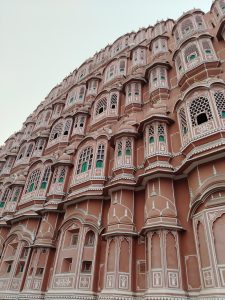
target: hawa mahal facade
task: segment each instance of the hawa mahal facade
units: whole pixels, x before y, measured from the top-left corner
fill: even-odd
[[[0,151],[0,299],[39,299],[120,300],[225,299],[225,0],[215,0],[207,14],[196,8],[185,13],[176,21],[170,19],[159,22],[154,26],[124,35],[86,61],[53,89],[24,123],[22,129],[8,138]]]

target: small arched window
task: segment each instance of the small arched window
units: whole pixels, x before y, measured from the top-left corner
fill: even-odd
[[[42,178],[40,188],[42,189],[46,189],[48,184],[48,182],[50,175],[51,169],[49,165],[45,170]]]
[[[93,247],[95,242],[95,235],[93,231],[88,231],[85,238],[85,242],[84,245],[89,247]]]
[[[110,108],[112,109],[116,109],[117,105],[117,98],[118,98],[117,94],[112,94],[111,98],[110,99]]]
[[[219,115],[221,118],[225,118],[225,97],[223,92],[221,91],[217,91],[214,93],[214,97]]]
[[[103,168],[104,157],[105,147],[103,144],[100,144],[98,147],[96,161],[96,168]]]
[[[23,146],[20,151],[18,156],[18,160],[22,159],[24,157],[26,149],[26,146]]]
[[[30,175],[28,179],[27,186],[25,192],[25,194],[33,191],[36,190],[39,184],[41,174],[41,170],[39,169],[35,169]]]
[[[63,135],[65,136],[69,134],[70,129],[72,122],[72,121],[73,120],[69,119],[67,120],[66,121],[64,126],[64,130]]]
[[[121,140],[118,144],[117,153],[118,157],[121,157],[122,155],[122,142]]]
[[[33,148],[33,144],[30,144],[28,147],[26,154],[26,157],[30,157],[32,153]]]
[[[125,151],[126,156],[131,156],[132,152],[131,140],[129,138],[126,140]]]
[[[85,88],[83,87],[80,88],[79,96],[79,100],[82,100],[84,96]]]
[[[55,124],[53,128],[52,127],[52,131],[50,137],[50,141],[51,141],[58,138],[62,133],[63,127],[63,123],[61,120],[60,123]]]
[[[63,183],[65,179],[65,175],[66,171],[65,168],[62,168],[59,174],[58,182],[61,183]]]
[[[187,63],[191,62],[195,60],[199,57],[199,49],[198,51],[197,45],[193,44],[189,46],[185,49],[185,59]]]
[[[125,73],[125,60],[121,60],[119,66],[120,73]]]
[[[96,106],[96,110],[95,114],[96,116],[102,114],[105,110],[106,112],[107,106],[107,99],[105,98],[103,98],[99,100]]]
[[[195,17],[195,19],[198,29],[203,29],[204,27],[204,22],[202,16],[198,15]]]
[[[164,126],[160,124],[158,126],[158,132],[159,142],[164,142],[165,140],[165,133]]]
[[[184,109],[185,108],[181,108],[179,114],[181,127],[182,135],[185,135],[188,131],[187,121],[186,116]]]
[[[184,20],[181,25],[181,30],[183,35],[188,35],[194,28],[193,24],[191,20],[192,19],[186,19],[188,20]]]
[[[87,171],[91,169],[92,165],[93,155],[93,148],[91,147],[86,147],[81,153],[79,158],[77,170],[77,174],[79,174]]]
[[[149,126],[149,143],[152,144],[154,143],[154,128],[151,124],[151,126]]]

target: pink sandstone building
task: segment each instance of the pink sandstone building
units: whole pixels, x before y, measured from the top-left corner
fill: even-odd
[[[24,123],[22,129],[8,138],[0,151],[0,299],[39,299],[120,300],[225,299],[225,0],[215,0],[207,14],[196,8],[185,13],[176,21],[170,19],[125,35],[121,37],[86,61],[53,89]]]

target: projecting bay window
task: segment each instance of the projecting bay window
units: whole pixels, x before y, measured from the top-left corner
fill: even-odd
[[[114,61],[108,66],[107,67],[105,71],[105,83],[106,83],[114,79],[115,78],[119,77],[123,75],[126,75],[126,59],[125,59],[122,58],[115,61]]]
[[[114,168],[118,168],[126,166],[129,167],[133,167],[133,156],[134,138],[132,137],[122,137],[116,141],[115,151],[114,160]]]
[[[155,122],[151,124],[146,126],[145,133],[145,157],[151,156],[156,154],[160,155],[161,154],[167,154],[168,152],[168,148],[167,133],[167,126],[165,123]]]
[[[133,83],[129,83],[126,87],[126,106],[130,105],[128,104],[136,103],[141,104],[141,94],[142,90],[141,83],[139,82],[131,82]]]
[[[150,71],[150,78],[149,82],[150,84],[149,91],[151,92],[159,88],[164,88],[169,89],[168,82],[167,68],[162,66],[158,66],[160,67],[156,67]]]

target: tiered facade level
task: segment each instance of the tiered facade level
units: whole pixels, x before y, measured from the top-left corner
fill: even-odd
[[[126,34],[88,60],[55,87],[25,122],[22,129],[8,138],[0,153],[0,299],[47,299],[117,300],[225,299],[225,0],[216,0],[207,14],[196,8],[182,15],[176,22],[170,19],[159,22],[153,27]]]

